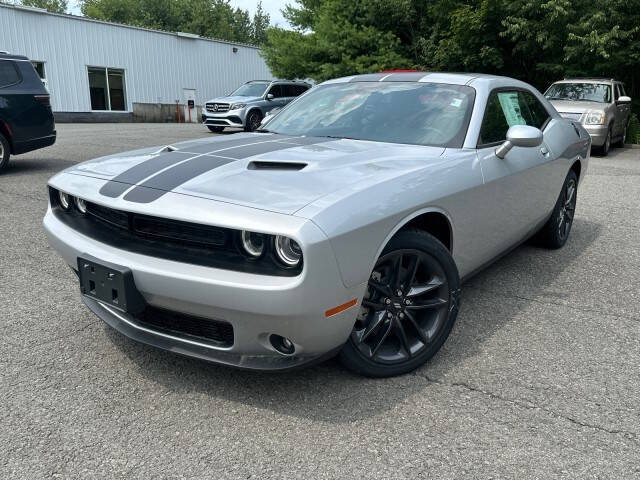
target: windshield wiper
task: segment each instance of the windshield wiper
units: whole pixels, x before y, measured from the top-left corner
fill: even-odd
[[[254,132],[261,133],[274,133],[267,129],[258,129],[254,130]]]
[[[339,139],[343,139],[356,140],[363,141],[363,139],[344,136],[326,135],[311,135],[318,138],[324,138]]]

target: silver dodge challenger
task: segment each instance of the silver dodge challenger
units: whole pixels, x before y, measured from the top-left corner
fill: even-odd
[[[298,98],[255,132],[195,140],[104,157],[73,166],[49,181],[50,204],[43,222],[50,242],[77,274],[84,304],[107,324],[134,340],[196,358],[247,369],[284,370],[314,363],[337,354],[348,369],[369,376],[390,376],[412,371],[435,355],[450,334],[459,309],[461,282],[530,236],[551,249],[565,245],[574,219],[578,185],[588,167],[591,138],[579,123],[562,118],[535,88],[514,79],[487,75],[408,72],[364,75],[326,81]]]

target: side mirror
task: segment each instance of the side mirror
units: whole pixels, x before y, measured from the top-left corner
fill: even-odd
[[[632,101],[630,97],[626,96],[620,96],[617,101],[616,103],[619,104],[630,104]]]
[[[275,98],[273,94],[267,94],[266,99],[270,101],[274,99]]]
[[[495,153],[498,158],[504,159],[508,152],[514,147],[536,147],[541,145],[543,141],[543,134],[541,130],[532,126],[522,125],[515,125],[509,128],[506,141],[496,149]]]

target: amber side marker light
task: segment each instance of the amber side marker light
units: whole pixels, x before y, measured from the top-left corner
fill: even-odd
[[[334,307],[330,309],[325,312],[325,317],[330,317],[342,312],[356,305],[357,303],[357,299],[355,298],[341,305]]]

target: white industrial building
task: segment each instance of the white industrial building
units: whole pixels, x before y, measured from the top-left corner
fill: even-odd
[[[181,115],[196,121],[198,109],[186,110],[190,98],[198,107],[208,99],[229,93],[246,81],[256,79],[271,79],[272,75],[256,47],[200,37],[192,34],[166,32],[94,20],[80,16],[50,13],[43,10],[0,3],[0,50],[29,57],[50,92],[52,107],[58,121],[70,120],[175,120],[179,102]]]

